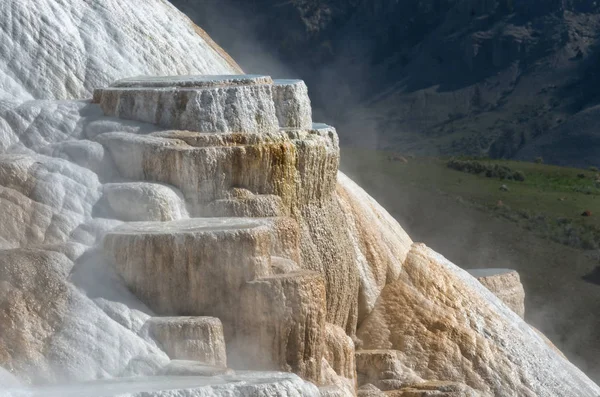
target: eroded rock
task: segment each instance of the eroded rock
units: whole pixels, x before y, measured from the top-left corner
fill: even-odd
[[[232,361],[246,367],[265,370],[280,369],[293,372],[317,384],[321,384],[321,359],[323,355],[323,342],[326,311],[326,303],[325,286],[322,278],[318,273],[305,271],[262,277],[246,284],[243,290],[235,335],[231,348],[236,356]]]
[[[578,369],[553,349],[517,315],[474,278],[422,244],[415,244],[409,254],[398,279],[385,287],[380,296],[373,311],[364,321],[356,335],[363,341],[364,349],[395,349],[401,362],[422,378],[458,382],[463,382],[478,392],[502,396],[509,390],[515,394],[524,396],[595,395],[600,389]]]
[[[89,299],[70,283],[67,278],[73,267],[73,262],[61,253],[36,249],[0,250],[0,323],[2,327],[0,334],[0,365],[9,370],[26,382],[65,382],[73,379],[88,380],[104,377],[120,376],[130,369],[129,375],[148,375],[156,368],[166,364],[168,358],[152,343],[148,342],[111,319]],[[143,364],[136,368],[130,367],[133,361]],[[128,307],[123,307],[124,312],[128,311]]]
[[[129,183],[111,183],[103,185],[103,194],[101,204],[103,213],[124,221],[168,221],[189,218],[184,198],[181,193],[175,189],[165,185],[153,183],[139,182],[131,182]]]
[[[288,128],[308,130],[312,128],[312,115],[311,102],[308,94],[308,90],[305,84],[302,80],[275,80],[273,87],[273,97],[277,116],[280,128]]]
[[[220,367],[226,367],[227,363],[225,343],[221,321],[217,318],[211,317],[153,317],[148,320],[146,324],[149,333],[172,360],[180,360],[197,361],[209,365]]]
[[[320,383],[320,374],[326,306],[324,281],[319,274],[303,270],[274,274],[271,253],[279,254],[278,258],[290,261],[298,257],[298,236],[294,222],[283,219],[219,218],[194,218],[187,220],[168,222],[142,222],[126,224],[107,234],[104,245],[105,251],[133,292],[158,313],[219,317],[223,322],[229,360],[233,368],[293,371],[310,380]]]
[[[438,381],[429,381],[417,384],[416,384],[394,391],[386,392],[385,395],[391,397],[484,397],[487,396],[474,390],[465,384],[456,382]]]
[[[424,381],[401,362],[401,356],[395,350],[358,350],[356,353],[356,365],[358,385],[361,386],[370,384],[380,390],[385,391],[399,389],[408,384],[412,384]]]
[[[151,77],[139,77],[117,81],[111,87],[95,90],[94,101],[99,103],[105,115],[151,123],[174,129],[207,132],[265,133],[278,131],[278,123],[273,98],[271,77],[265,76],[241,75],[237,76],[179,76],[155,78]]]
[[[185,376],[199,376],[208,377],[234,374],[233,370],[220,366],[209,365],[203,362],[187,360],[171,360],[168,365],[160,370],[160,375]]]
[[[352,340],[341,327],[328,323],[325,326],[324,349],[324,357],[338,376],[348,379],[353,387],[356,383],[355,347]]]
[[[523,318],[525,313],[525,292],[518,273],[510,269],[473,269],[468,272],[479,281],[518,315]]]

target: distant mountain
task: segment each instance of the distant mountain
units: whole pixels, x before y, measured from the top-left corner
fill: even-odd
[[[307,81],[319,118],[337,125],[346,144],[384,148],[417,154],[440,155],[467,154],[526,159],[543,156],[547,162],[579,166],[600,165],[600,134],[595,127],[600,119],[593,107],[600,104],[600,2],[588,0],[374,0],[293,0],[285,2],[270,0],[172,0],[174,4],[200,24],[249,71],[294,74]]]

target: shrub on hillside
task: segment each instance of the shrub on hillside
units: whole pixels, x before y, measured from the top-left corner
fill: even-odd
[[[525,174],[521,171],[514,171],[509,167],[497,164],[492,164],[488,165],[476,160],[464,160],[452,159],[447,162],[447,167],[459,171],[478,175],[483,173],[486,177],[506,180],[525,181]]]

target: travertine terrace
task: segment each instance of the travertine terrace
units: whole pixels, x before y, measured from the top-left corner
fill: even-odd
[[[525,292],[518,273],[514,270],[497,268],[491,268],[489,269],[479,269],[469,270],[469,273],[479,281],[500,299],[510,308],[521,317],[525,317]]]
[[[115,395],[170,397],[235,396],[311,397],[378,396],[550,396],[598,397],[600,389],[518,315],[476,279],[422,244],[414,243],[401,226],[375,200],[339,170],[339,142],[334,127],[313,123],[307,87],[302,81],[241,74],[240,67],[202,31],[165,1],[121,2],[114,0],[7,0],[0,3],[0,51],[15,60],[0,66],[0,229],[0,383],[12,396],[31,393],[30,384],[68,384],[35,390],[36,395],[99,395],[109,383]],[[39,36],[40,45],[27,38]],[[67,36],[73,45],[63,45]]]

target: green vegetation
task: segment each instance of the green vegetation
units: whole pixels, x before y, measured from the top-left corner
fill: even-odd
[[[489,178],[497,178],[505,180],[525,181],[525,174],[521,171],[514,171],[508,166],[496,164],[487,164],[481,161],[465,159],[466,160],[456,159],[453,158],[447,162],[447,167],[459,171],[475,174],[477,175],[482,174]]]
[[[573,247],[587,250],[600,248],[600,176],[591,168],[585,170],[547,165],[542,162],[523,162],[485,159],[453,160],[434,158],[412,158],[405,163],[388,161],[389,152],[356,149],[342,149],[342,164],[358,173],[365,171],[385,173],[387,178],[401,184],[409,184],[418,188],[456,197],[467,204],[512,221],[542,237]],[[527,178],[515,177],[516,171]],[[493,177],[486,177],[490,169]],[[508,189],[501,189],[504,184]]]

